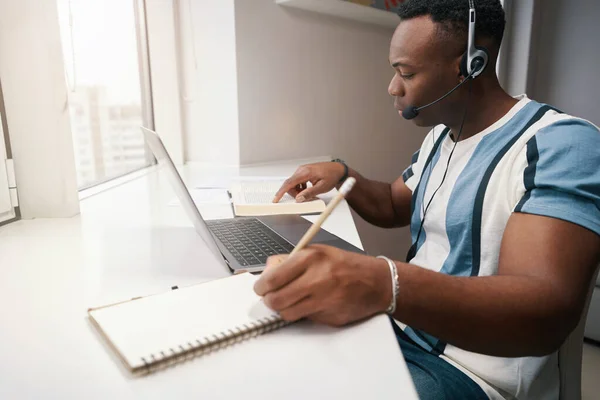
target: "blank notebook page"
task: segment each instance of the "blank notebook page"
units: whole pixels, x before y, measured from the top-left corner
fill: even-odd
[[[188,343],[194,344],[198,340],[239,327],[259,319],[272,317],[277,314],[266,307],[259,297],[253,292],[253,285],[257,278],[250,274],[246,273],[135,300],[103,308],[91,310],[90,314],[113,345],[132,369],[144,366],[142,359],[150,360],[152,354],[159,355],[162,350],[168,355],[171,348],[179,350],[179,346],[189,347]]]

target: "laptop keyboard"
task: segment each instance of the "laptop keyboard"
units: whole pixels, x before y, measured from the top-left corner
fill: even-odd
[[[211,231],[222,243],[241,265],[245,266],[265,264],[268,257],[273,255],[290,253],[294,247],[287,241],[265,225],[256,219],[252,218],[246,219],[216,220],[206,222]]]

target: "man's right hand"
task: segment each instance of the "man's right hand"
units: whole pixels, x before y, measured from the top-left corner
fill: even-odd
[[[286,192],[296,199],[298,203],[315,197],[319,194],[329,192],[337,185],[344,174],[344,166],[338,162],[321,162],[299,166],[292,176],[285,180],[283,184],[274,197],[273,202],[278,203]],[[306,187],[308,182],[312,183],[312,187]]]

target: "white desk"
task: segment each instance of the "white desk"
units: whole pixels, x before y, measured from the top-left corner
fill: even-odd
[[[183,286],[229,275],[228,271],[210,255],[181,208],[166,206],[174,195],[164,175],[156,170],[140,178],[83,200],[81,215],[70,219],[20,221],[0,229],[0,399],[87,399],[172,398],[176,399],[309,398],[336,398],[417,399],[411,380],[386,317],[380,316],[362,324],[340,330],[301,323],[147,377],[133,379],[120,366],[87,319],[85,310],[89,307],[167,290],[173,285]],[[362,247],[347,205],[341,204],[324,227],[357,246]],[[294,171],[295,165],[282,165],[229,172],[247,175],[286,175]],[[183,173],[189,186],[207,176],[205,170],[186,167]],[[320,363],[311,362],[311,355],[320,354]]]

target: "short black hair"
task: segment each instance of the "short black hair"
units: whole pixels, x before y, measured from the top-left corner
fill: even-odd
[[[439,23],[444,31],[460,38],[466,40],[468,29],[469,0],[408,0],[398,6],[397,12],[401,19],[409,19],[421,16],[429,15],[435,23]],[[505,27],[505,14],[500,0],[475,0],[476,20],[476,36],[491,38],[496,46],[499,48],[501,43]]]

